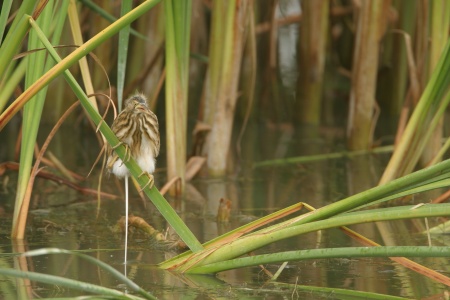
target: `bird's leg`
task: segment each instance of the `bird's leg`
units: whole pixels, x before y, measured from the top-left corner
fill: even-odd
[[[118,144],[112,147],[112,149],[116,150],[119,146],[124,145],[125,147],[125,160],[123,160],[121,165],[123,165],[124,162],[128,162],[130,160],[131,156],[131,151],[130,147],[127,143],[121,142],[118,143]]]
[[[149,181],[142,187],[141,192],[142,192],[148,185],[150,189],[153,187],[154,183],[154,176],[151,174],[147,172],[143,172],[137,177],[139,178],[143,176],[144,175],[148,177]]]

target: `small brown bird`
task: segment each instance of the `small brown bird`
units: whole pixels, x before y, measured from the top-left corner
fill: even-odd
[[[159,126],[157,116],[147,107],[147,100],[145,96],[141,94],[135,94],[129,98],[124,102],[125,107],[113,122],[111,128],[120,142],[113,147],[108,146],[108,156],[106,168],[112,173],[121,178],[125,177],[125,190],[126,194],[125,203],[125,248],[124,259],[125,267],[124,272],[126,276],[127,256],[128,226],[128,183],[129,171],[117,154],[114,149],[122,145],[126,145],[126,152],[125,159],[129,160],[132,156],[143,171],[144,172],[138,176],[147,175],[149,180],[142,189],[148,186],[152,187],[154,183],[154,178],[152,174],[155,169],[155,158],[159,155],[160,144]]]
[[[111,128],[121,142],[113,147],[108,146],[108,156],[106,168],[112,173],[121,178],[129,176],[129,171],[123,162],[113,150],[121,145],[125,145],[127,149],[126,154],[127,159],[133,157],[144,172],[139,176],[146,175],[149,177],[149,181],[143,188],[149,185],[152,187],[154,182],[153,175],[155,168],[155,160],[159,153],[160,149],[160,143],[159,126],[157,117],[148,107],[146,97],[142,94],[135,94],[126,100],[122,111],[113,122]]]

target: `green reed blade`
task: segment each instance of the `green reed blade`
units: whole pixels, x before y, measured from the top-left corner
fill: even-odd
[[[24,106],[22,126],[22,137],[18,183],[14,210],[12,231],[11,236],[14,238],[24,239],[25,227],[29,204],[29,198],[24,197],[28,185],[33,158],[35,145],[41,117],[46,95],[47,88],[43,88],[40,92],[35,95],[32,100]],[[30,54],[27,61],[28,63],[25,80],[25,86],[28,87],[38,80],[45,72],[46,53],[41,51]],[[46,6],[42,12],[38,22],[46,35],[50,35],[50,29],[51,25],[54,1],[53,0],[48,2]],[[35,32],[31,32],[29,36],[28,46],[28,50],[33,50],[40,47],[41,44]]]
[[[126,25],[119,33],[118,54],[117,77],[117,91],[118,107],[119,113],[122,109],[123,93],[125,81],[128,52],[129,42],[130,29],[130,25]],[[123,1],[121,9],[121,16],[125,15],[131,10],[132,6],[132,1]]]
[[[107,20],[111,23],[112,23],[116,21],[118,19],[111,15],[107,12],[104,9],[93,2],[89,0],[79,0],[79,2],[83,3],[83,4],[91,9]],[[137,31],[133,29],[130,29],[130,33],[135,36],[145,40],[149,39],[144,35]],[[130,1],[123,1],[122,3],[128,2],[132,2]]]
[[[113,267],[89,255],[84,254],[77,251],[74,251],[56,248],[42,248],[40,249],[28,251],[22,254],[23,255],[28,257],[45,255],[54,254],[64,254],[77,256],[95,265],[104,270],[120,281],[127,285],[131,290],[142,295],[147,299],[155,299],[152,295],[148,293],[140,287],[137,284],[120,272]]]
[[[317,249],[303,250],[251,256],[220,262],[214,263],[200,267],[195,268],[189,271],[189,273],[196,274],[200,274],[215,273],[228,270],[246,267],[268,264],[281,263],[287,261],[296,261],[316,259],[343,258],[376,257],[381,257],[385,258],[394,257],[450,257],[450,247],[409,246],[385,246],[381,247],[349,247],[339,248]]]
[[[423,150],[427,146],[427,142],[439,120],[450,102],[450,97],[444,97],[448,92],[450,84],[450,54],[450,39],[445,47],[430,79],[420,99],[390,160],[386,168],[380,181],[380,184],[387,182],[397,177],[410,173],[414,168]]]
[[[97,294],[101,295],[114,297],[114,299],[142,299],[142,298],[134,296],[112,289],[89,283],[79,281],[58,276],[34,272],[26,271],[21,271],[13,269],[7,268],[0,268],[0,274],[11,277],[18,278],[23,278],[35,281],[49,284],[53,285],[62,286],[76,290],[80,290],[86,292]]]
[[[3,84],[0,89],[0,111],[2,111],[8,102],[15,89],[22,80],[25,74],[27,66],[27,57],[25,57],[19,64],[15,66],[11,73],[7,75]]]
[[[1,45],[3,38],[4,33],[6,26],[7,21],[11,7],[12,3],[12,0],[5,0],[2,5],[0,15],[0,45]]]
[[[36,1],[32,0],[24,0],[21,5],[12,23],[8,33],[5,38],[0,48],[0,80],[4,75],[6,70],[10,64],[14,55],[15,55],[21,46],[29,27],[25,14],[31,14],[36,3]]]

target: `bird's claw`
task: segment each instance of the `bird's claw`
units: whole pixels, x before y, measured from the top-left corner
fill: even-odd
[[[147,176],[149,180],[148,181],[141,189],[141,193],[146,187],[149,187],[151,189],[154,185],[154,176],[151,174],[147,172],[143,172],[137,177],[139,178],[145,175]]]
[[[131,158],[131,153],[130,146],[127,144],[123,142],[119,142],[119,143],[111,148],[114,150],[118,148],[118,147],[122,145],[125,146],[125,159],[123,160],[121,165],[123,165],[123,163],[128,162]]]

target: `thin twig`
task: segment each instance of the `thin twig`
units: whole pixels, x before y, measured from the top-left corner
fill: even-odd
[[[96,195],[99,191],[88,188],[85,188],[76,184],[71,182],[64,178],[56,175],[50,172],[44,171],[46,170],[42,170],[36,174],[36,177],[47,179],[57,183],[65,185],[85,195]],[[19,164],[15,162],[6,162],[1,164],[0,165],[0,176],[3,175],[6,170],[10,170],[19,171]],[[100,192],[101,196],[110,199],[117,199],[120,198],[116,195],[104,192]]]

